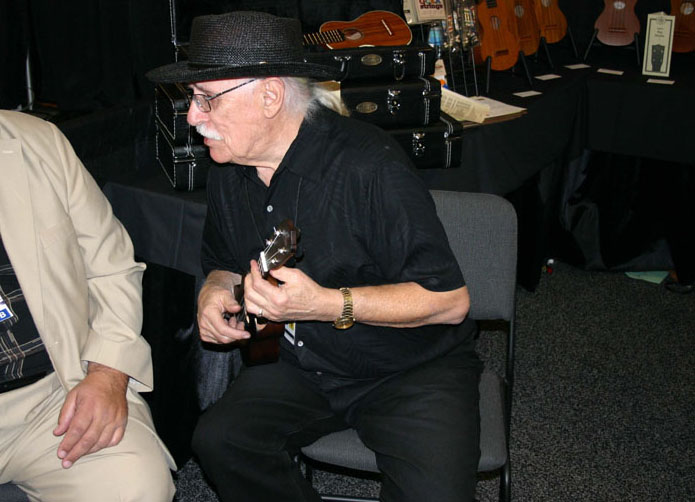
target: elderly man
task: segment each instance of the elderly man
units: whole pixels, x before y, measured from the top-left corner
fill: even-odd
[[[212,158],[222,165],[211,170],[208,181],[208,209],[201,256],[207,277],[198,298],[198,320],[201,339],[215,344],[254,343],[252,317],[234,318],[242,308],[265,321],[283,324],[279,362],[246,366],[221,399],[201,417],[192,444],[204,468],[224,501],[318,501],[319,496],[302,477],[292,458],[295,451],[326,433],[352,426],[376,454],[383,477],[381,498],[386,501],[473,500],[479,431],[477,382],[481,365],[473,350],[474,324],[467,317],[469,294],[427,190],[402,150],[381,129],[341,116],[323,105],[330,102],[314,81],[337,78],[336,70],[304,61],[300,22],[255,12],[234,12],[222,15],[198,17],[193,21],[188,61],[157,68],[147,75],[155,82],[187,82],[193,93],[187,119],[204,137]],[[288,218],[301,232],[295,261],[269,272],[271,280],[266,280],[256,259],[275,227]],[[231,291],[243,281],[244,298],[236,298]]]
[[[12,482],[24,490],[32,501],[67,502],[171,502],[175,491],[169,468],[174,468],[173,461],[156,435],[148,407],[138,392],[152,389],[152,369],[149,346],[140,334],[142,318],[141,279],[144,266],[133,261],[133,246],[124,228],[114,216],[104,195],[77,157],[66,139],[54,125],[21,112],[0,111],[0,350],[0,483]]]

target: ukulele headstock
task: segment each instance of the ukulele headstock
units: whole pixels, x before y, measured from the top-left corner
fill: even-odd
[[[288,219],[283,221],[274,229],[272,237],[266,241],[266,248],[260,253],[259,260],[259,265],[262,276],[267,277],[270,271],[281,267],[296,253],[299,231],[291,220]]]

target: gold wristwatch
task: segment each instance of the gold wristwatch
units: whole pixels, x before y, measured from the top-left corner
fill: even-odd
[[[352,294],[349,288],[344,287],[339,289],[343,296],[343,308],[341,314],[333,323],[334,328],[343,330],[352,327],[355,321],[353,313],[353,301]]]

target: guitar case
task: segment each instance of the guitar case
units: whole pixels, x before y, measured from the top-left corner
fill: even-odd
[[[413,126],[422,126],[435,123],[439,117],[441,98],[441,84],[437,79],[429,76],[404,79],[399,81],[393,80],[383,81],[355,81],[349,80],[341,83],[340,88],[341,97],[349,111],[352,117],[386,128],[399,128]]]
[[[190,102],[187,91],[182,84],[158,84],[155,89],[156,158],[174,189],[184,191],[191,191],[205,186],[208,171],[213,162],[209,156],[208,149],[204,144],[201,136],[186,122],[186,115]]]
[[[340,81],[390,79],[399,81],[407,78],[424,77],[433,74],[435,65],[435,51],[433,47],[427,45],[423,46],[378,46],[331,50],[327,49],[306,53],[306,59],[314,63],[335,67],[341,71]]]
[[[448,168],[455,168],[460,166],[462,154],[462,146],[463,128],[462,123],[441,111],[439,119],[431,125],[407,128],[391,129],[386,130],[403,148],[419,169]]]

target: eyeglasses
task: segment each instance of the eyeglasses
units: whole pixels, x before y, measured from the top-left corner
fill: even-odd
[[[228,93],[252,82],[257,79],[252,79],[247,81],[228,89],[218,93],[211,96],[204,94],[192,94],[191,98],[194,102],[200,111],[207,113],[212,110],[211,104],[210,102],[215,99],[224,94]]]

